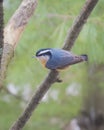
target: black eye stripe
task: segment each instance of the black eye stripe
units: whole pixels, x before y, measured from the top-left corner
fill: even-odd
[[[51,49],[49,48],[45,48],[47,49],[41,49],[36,52],[36,56],[49,55],[51,54]]]
[[[50,56],[51,58],[51,50],[47,49],[40,49],[42,50],[37,51],[36,55],[37,57],[40,56]]]
[[[51,52],[49,52],[51,51],[47,52],[43,55],[47,55],[51,56]]]

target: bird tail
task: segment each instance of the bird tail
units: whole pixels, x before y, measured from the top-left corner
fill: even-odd
[[[82,57],[84,61],[88,61],[88,56],[86,54],[82,54],[81,57]]]

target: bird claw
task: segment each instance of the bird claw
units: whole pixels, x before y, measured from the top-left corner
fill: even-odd
[[[63,80],[59,78],[57,78],[56,82],[61,83]]]

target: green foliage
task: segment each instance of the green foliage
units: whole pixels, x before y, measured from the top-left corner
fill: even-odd
[[[34,15],[31,19],[24,32],[18,44],[15,52],[14,57],[9,67],[5,84],[7,86],[11,83],[17,86],[22,93],[24,85],[25,87],[28,83],[34,93],[36,87],[40,84],[48,72],[48,71],[41,66],[37,60],[32,58],[32,57],[38,49],[43,48],[51,47],[60,48],[62,47],[66,36],[68,31],[74,20],[79,13],[85,1],[81,0],[73,1],[75,0],[63,0],[65,1],[55,0],[50,1],[48,0],[39,0],[38,6]],[[61,84],[54,84],[52,89],[59,89],[59,100],[58,102],[51,100],[47,103],[41,103],[38,108],[33,115],[31,119],[27,125],[24,130],[34,129],[41,130],[60,130],[61,126],[61,123],[65,124],[74,116],[77,114],[82,102],[81,98],[81,94],[75,97],[73,96],[67,96],[65,93],[66,88],[72,83],[76,82],[82,86],[82,81],[84,82],[84,78],[86,74],[85,63],[82,63],[69,68],[69,69],[61,73],[61,78],[65,81]],[[81,32],[72,50],[74,53],[79,54],[85,53],[88,54],[89,60],[89,64],[104,64],[104,57],[103,59],[104,54],[103,49],[104,51],[104,29],[103,18],[104,20],[103,9],[104,1],[101,0],[92,13],[92,14]],[[5,129],[5,130],[9,128],[11,123],[17,118],[21,110],[20,106],[21,102],[16,100],[11,97],[11,103],[6,103],[1,100],[1,109],[2,113],[1,117],[4,117],[0,121],[0,130]],[[12,15],[21,2],[21,0],[16,1],[12,0],[8,0],[9,4],[5,8],[5,24],[9,20]],[[50,121],[54,118],[61,120],[58,123],[54,124]],[[6,111],[10,111],[7,115]],[[2,94],[1,97],[4,95],[6,94]]]
[[[9,103],[2,100],[0,100],[0,109],[1,111],[0,116],[1,114],[0,119],[0,129],[2,130],[6,129],[4,130],[8,130],[11,125],[14,121],[15,119],[16,121],[16,119],[20,113],[21,110],[19,105],[15,105],[20,103],[16,101],[14,102],[12,99],[12,103]]]

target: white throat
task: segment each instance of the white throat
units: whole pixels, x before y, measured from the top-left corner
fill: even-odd
[[[44,56],[40,56],[36,58],[40,61],[44,61],[47,62],[48,61],[50,57],[46,55]]]

